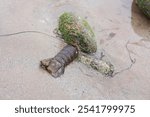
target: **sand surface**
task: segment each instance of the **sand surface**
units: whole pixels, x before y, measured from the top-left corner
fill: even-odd
[[[132,0],[27,0],[0,0],[0,35],[22,31],[39,31],[50,35],[50,36],[38,33],[27,33],[10,36],[1,36],[0,39],[0,99],[150,99],[150,21],[140,12],[135,4]],[[115,67],[115,72],[127,68],[131,63],[129,56],[130,53],[131,58],[136,59],[136,61],[132,68],[121,73],[112,78],[106,78],[99,73],[76,61],[67,66],[64,75],[59,78],[55,79],[45,71],[39,68],[39,61],[46,58],[51,58],[65,46],[65,43],[60,39],[55,37],[56,35],[52,32],[57,26],[59,15],[65,12],[72,12],[85,18],[86,18],[94,30],[98,47],[97,56],[101,50],[104,50],[107,57],[108,57]],[[129,53],[128,53],[126,46],[127,41],[128,44]]]

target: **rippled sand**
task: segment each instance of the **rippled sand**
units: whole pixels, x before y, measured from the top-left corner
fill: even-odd
[[[28,33],[5,37],[0,37],[0,99],[150,99],[150,21],[140,12],[135,4],[132,0],[34,0],[30,1],[22,0],[7,0],[3,1],[1,0],[0,9],[0,34],[4,34],[27,30],[41,31],[52,36],[36,33]],[[76,61],[70,64],[66,69],[65,73],[61,78],[55,79],[45,71],[39,68],[39,61],[43,59],[52,57],[64,47],[65,43],[60,39],[55,37],[56,35],[52,32],[57,26],[57,22],[59,15],[66,11],[70,11],[87,19],[94,30],[98,47],[97,56],[102,49],[113,64],[114,64],[116,72],[130,66],[131,62],[129,58],[129,54],[130,53],[131,58],[136,59],[136,61],[132,68],[121,73],[112,78],[106,78],[99,73]],[[126,42],[130,42],[128,44],[129,53],[126,47]]]

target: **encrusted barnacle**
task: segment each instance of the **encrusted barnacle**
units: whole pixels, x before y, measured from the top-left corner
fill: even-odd
[[[114,72],[114,66],[109,62],[105,61],[101,59],[97,59],[93,56],[92,56],[85,54],[81,53],[83,54],[80,54],[78,58],[79,58],[79,61],[88,66],[101,73],[106,76],[112,76]]]

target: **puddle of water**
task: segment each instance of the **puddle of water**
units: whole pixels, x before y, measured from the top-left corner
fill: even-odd
[[[60,78],[54,79],[47,73],[39,68],[39,61],[44,58],[53,57],[65,44],[58,39],[39,34],[31,34],[33,33],[12,36],[10,37],[0,37],[0,93],[0,99],[150,99],[150,85],[149,87],[150,80],[149,78],[150,74],[149,70],[150,59],[149,61],[150,52],[149,48],[150,48],[149,42],[150,36],[150,21],[144,17],[138,9],[134,2],[130,0],[82,0],[78,1],[72,0],[34,0],[26,2],[25,0],[20,1],[14,0],[12,3],[11,0],[7,0],[0,4],[1,11],[0,12],[1,17],[0,22],[0,34],[22,31],[25,30],[35,30],[44,32],[54,36],[53,31],[57,26],[57,20],[60,14],[66,11],[68,12],[72,12],[87,19],[90,24],[93,28],[95,33],[98,46],[98,50],[97,55],[103,49],[108,57],[115,66],[116,71],[127,67],[131,64],[125,45],[129,39],[128,47],[131,53],[131,58],[136,58],[136,62],[132,68],[128,71],[126,71],[111,79],[105,78],[99,73],[76,61],[71,64],[67,67],[64,75]]]

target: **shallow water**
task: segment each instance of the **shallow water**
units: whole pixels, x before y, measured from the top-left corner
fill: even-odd
[[[73,0],[34,0],[30,1],[22,0],[7,0],[1,1],[0,8],[0,34],[4,34],[27,30],[41,31],[52,36],[36,33],[28,33],[4,37],[0,37],[0,99],[150,99],[150,25],[150,21],[140,12],[135,4],[132,0],[79,0],[81,1]],[[67,67],[64,75],[57,79],[52,78],[47,72],[39,68],[39,61],[43,59],[52,57],[64,47],[65,43],[60,39],[55,37],[56,35],[52,32],[57,26],[57,20],[60,14],[66,11],[70,11],[87,19],[94,30],[98,47],[97,56],[103,49],[108,59],[114,64],[116,72],[129,66],[131,63],[128,52],[126,48],[126,43],[129,41],[128,47],[131,57],[136,59],[136,61],[132,68],[121,73],[112,78],[106,78],[99,73],[76,61],[75,61]]]

